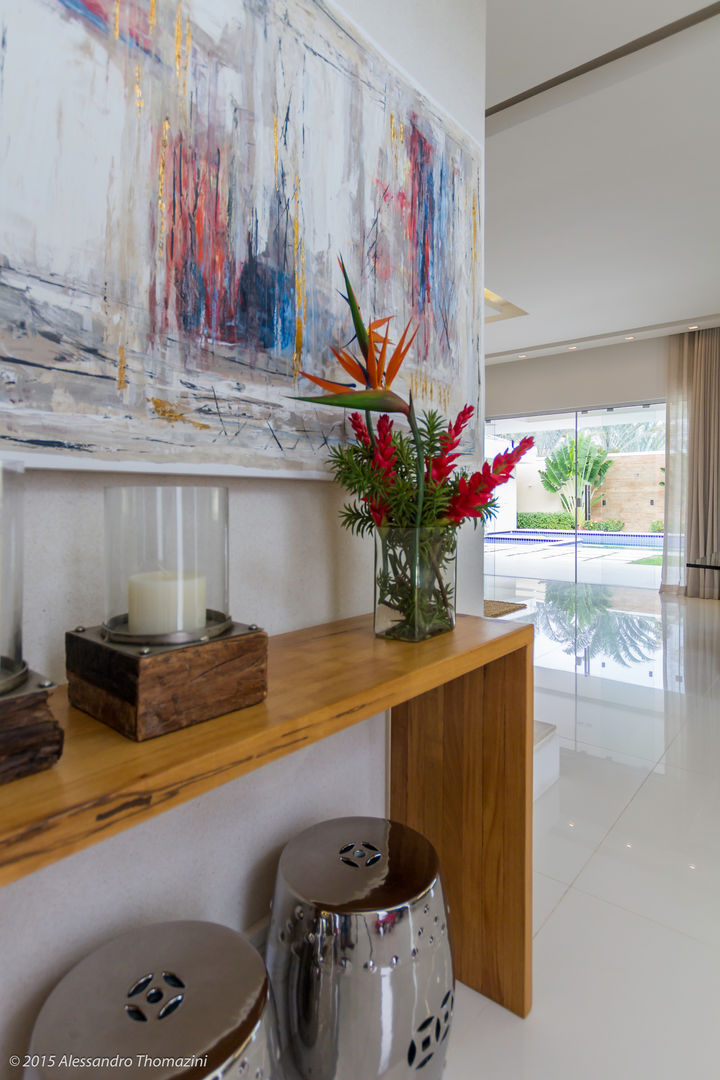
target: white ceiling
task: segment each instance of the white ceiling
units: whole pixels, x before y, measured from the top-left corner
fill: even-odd
[[[490,362],[567,348],[669,332],[693,324],[718,325],[720,316],[720,15],[698,25],[503,111],[488,119],[486,134],[486,285],[529,314],[486,326],[486,352]],[[488,0],[488,104],[494,104],[689,13],[700,5],[675,0],[519,0]]]
[[[695,0],[562,0],[487,0],[487,108],[686,16],[704,6]]]

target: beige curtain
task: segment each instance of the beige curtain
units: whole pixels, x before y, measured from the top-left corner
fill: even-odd
[[[677,442],[669,447],[666,482],[672,510],[677,500],[685,504],[685,514],[680,510],[678,522],[685,518],[684,562],[720,553],[720,328],[683,334],[674,340],[671,351],[668,402],[669,415],[671,398],[675,393],[684,399],[684,407],[674,406],[676,423],[679,414],[685,411],[686,463],[682,462]],[[687,568],[684,593],[688,596],[720,599],[720,572]],[[668,521],[666,516],[666,550],[671,562],[662,584],[669,585],[673,556],[672,532],[668,541]],[[676,542],[674,556],[675,564],[682,545]],[[675,530],[676,522],[671,522],[671,530]]]
[[[672,595],[685,595],[686,575],[686,529],[687,515],[688,459],[687,455],[688,437],[689,366],[686,360],[687,349],[685,339],[691,335],[671,336],[667,383],[666,424],[666,448],[664,520],[664,539],[661,593]]]

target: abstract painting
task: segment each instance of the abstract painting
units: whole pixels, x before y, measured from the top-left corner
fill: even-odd
[[[0,16],[0,450],[91,456],[108,462],[205,463],[265,468],[318,469],[330,443],[345,436],[344,413],[295,401],[313,389],[299,371],[333,378],[334,361],[328,345],[347,345],[352,329],[336,255],[342,253],[366,320],[391,314],[398,334],[410,318],[420,330],[395,388],[450,414],[477,400],[482,310],[480,192],[480,148],[322,4],[311,0],[22,0]]]

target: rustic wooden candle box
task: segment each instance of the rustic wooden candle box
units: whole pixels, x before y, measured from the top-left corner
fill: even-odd
[[[34,671],[29,671],[26,680],[19,686],[0,697],[0,784],[49,768],[62,756],[64,733],[48,707],[48,690],[54,684]]]
[[[260,702],[267,695],[267,635],[260,629],[233,622],[230,629],[219,637],[202,642],[171,646],[147,646],[107,641],[101,626],[66,632],[66,661],[69,700],[73,705],[132,739],[142,741]]]

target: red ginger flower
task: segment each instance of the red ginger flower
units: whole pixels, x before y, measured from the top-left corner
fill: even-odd
[[[394,484],[396,477],[396,449],[392,442],[393,421],[386,414],[382,414],[378,420],[372,464],[373,468],[386,482],[390,487]],[[382,496],[364,498],[376,526],[379,527],[386,523],[390,513],[390,507]]]
[[[357,441],[362,445],[369,446],[371,441],[367,427],[365,422],[358,412],[354,412],[348,417]]]
[[[452,452],[458,447],[464,429],[474,414],[474,406],[466,405],[459,414],[454,424],[449,423],[447,432],[440,437],[441,451],[439,455],[427,462],[426,481],[440,485],[446,481],[451,474],[460,455]]]
[[[534,445],[534,440],[532,436],[527,436],[514,448],[501,454],[496,455],[491,468],[492,474],[496,478],[494,487],[509,480],[513,469],[522,456]]]
[[[394,481],[396,474],[395,467],[396,449],[392,442],[393,421],[385,413],[379,417],[377,428],[373,461],[373,467],[384,477],[390,481]]]
[[[482,517],[493,496],[494,489],[509,480],[513,469],[522,456],[530,449],[534,442],[533,437],[526,437],[513,449],[497,455],[492,464],[485,462],[480,470],[468,477],[460,476],[457,493],[451,498],[447,511],[447,516],[454,524],[460,524],[464,519]]]
[[[388,504],[381,499],[366,498],[366,502],[370,513],[376,526],[380,527],[385,524],[390,511]]]
[[[452,497],[447,509],[447,517],[455,524],[459,524],[467,518],[476,518],[482,516],[485,508],[492,499],[492,486],[488,487],[486,479],[481,472],[476,472],[469,477],[461,476],[459,480],[457,493]]]

